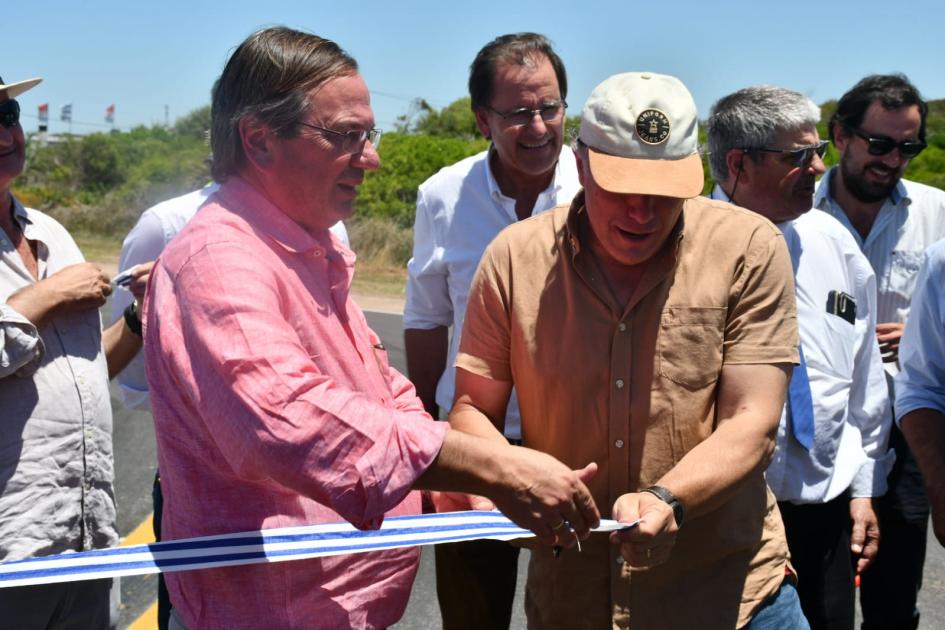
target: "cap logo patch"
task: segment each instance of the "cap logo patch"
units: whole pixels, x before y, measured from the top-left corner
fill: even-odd
[[[655,109],[647,109],[640,113],[636,121],[636,131],[642,142],[651,145],[657,145],[666,141],[670,134],[671,126],[669,120],[665,114],[659,110]]]

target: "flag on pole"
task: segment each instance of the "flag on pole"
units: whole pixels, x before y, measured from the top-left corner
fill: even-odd
[[[38,117],[40,123],[48,123],[49,107],[48,103],[38,105]]]
[[[115,105],[111,104],[106,110],[105,122],[112,124],[114,123]]]
[[[61,111],[61,115],[60,117],[62,122],[72,122],[72,104],[67,104],[62,106]]]

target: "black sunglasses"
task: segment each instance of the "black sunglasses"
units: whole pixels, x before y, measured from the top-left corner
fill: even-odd
[[[790,156],[792,164],[796,167],[803,167],[809,165],[815,154],[822,159],[826,153],[829,142],[823,141],[816,144],[796,149],[777,149],[764,147],[749,149],[743,149],[747,152],[759,152],[785,154]]]
[[[12,128],[18,124],[20,115],[20,108],[18,103],[15,99],[10,99],[0,103],[0,126],[7,128]]]
[[[927,143],[921,141],[909,140],[897,142],[891,138],[884,136],[872,136],[859,129],[851,127],[846,127],[850,132],[866,141],[868,145],[868,154],[879,156],[885,155],[898,148],[901,156],[906,159],[911,159],[917,156],[927,147]]]

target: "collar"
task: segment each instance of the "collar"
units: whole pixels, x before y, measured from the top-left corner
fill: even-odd
[[[732,203],[731,199],[718,183],[716,183],[713,189],[708,196],[710,199],[722,201],[729,203]]]
[[[216,193],[226,208],[246,221],[254,230],[267,236],[289,252],[300,254],[309,253],[317,257],[327,255],[332,251],[344,249],[336,243],[327,228],[316,234],[311,234],[300,226],[247,181],[238,176],[232,176],[225,181]]]
[[[832,179],[838,170],[838,166],[833,166],[821,179],[816,190],[814,200],[814,208],[825,209],[831,205],[838,205],[836,201],[832,196],[830,192],[830,187]],[[911,199],[901,177],[889,196],[889,200],[894,206],[898,206],[904,203],[911,203]]]
[[[10,196],[12,200],[13,208],[13,218],[19,223],[21,228],[32,223],[28,212],[16,196],[10,193]]]
[[[507,199],[511,199],[503,194],[500,189],[494,174],[491,163],[492,159],[495,154],[494,144],[490,143],[485,160],[486,168],[486,180],[487,188],[491,197],[496,200]],[[563,178],[559,174],[562,167],[561,151],[555,165],[553,177],[548,187],[539,194],[544,196],[550,192],[557,193],[562,187],[562,183]],[[563,152],[567,147],[562,147]]]

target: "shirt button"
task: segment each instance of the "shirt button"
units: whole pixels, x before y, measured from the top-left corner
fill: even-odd
[[[616,448],[622,448],[624,445],[624,441],[620,439],[619,439],[614,442]]]
[[[313,254],[316,257],[321,257],[322,253],[321,250],[315,250]]]
[[[615,384],[618,389],[622,389],[623,388],[625,383],[622,379],[616,379]]]
[[[621,332],[625,332],[627,328],[626,324],[622,322],[618,324],[618,330]]]

